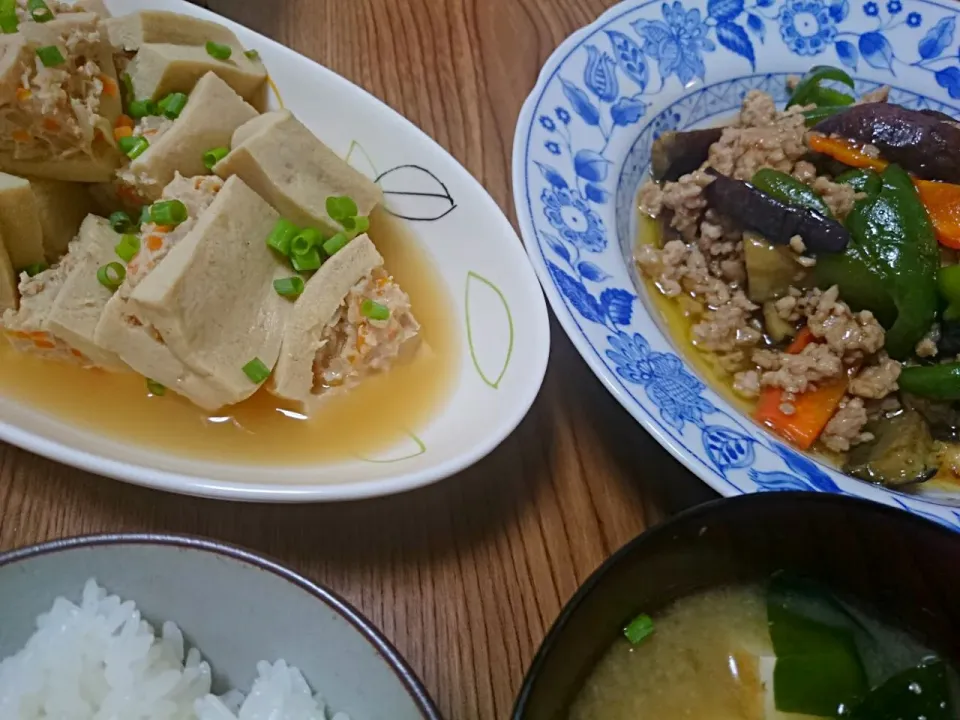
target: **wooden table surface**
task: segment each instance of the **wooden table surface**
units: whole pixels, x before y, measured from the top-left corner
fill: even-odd
[[[506,718],[535,650],[564,603],[593,570],[618,547],[661,518],[714,495],[686,472],[605,392],[554,321],[552,356],[543,390],[525,421],[492,455],[468,471],[426,489],[391,498],[347,504],[281,507],[230,504],[166,495],[102,479],[0,444],[0,550],[78,534],[130,531],[189,533],[238,544],[277,558],[347,598],[373,621],[406,657],[448,720]],[[488,190],[513,221],[510,160],[516,118],[544,60],[568,34],[599,16],[614,0],[207,0],[204,4],[324,64],[384,100],[448,149]]]

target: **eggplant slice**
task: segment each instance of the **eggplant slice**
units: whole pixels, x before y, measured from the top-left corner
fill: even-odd
[[[667,131],[654,141],[651,151],[651,164],[653,177],[657,182],[678,180],[681,176],[693,172],[702,166],[708,157],[710,147],[721,138],[723,127],[681,132]]]
[[[910,110],[898,105],[886,103],[869,103],[852,107],[817,124],[813,130],[828,135],[836,135],[878,148],[883,158],[899,165],[920,178],[960,184],[960,127],[924,112]]]
[[[893,416],[880,418],[868,424],[865,429],[874,435],[874,441],[856,446],[850,452],[844,470],[848,474],[866,481],[890,487],[898,487],[925,482],[938,472],[933,438],[924,418],[914,410],[905,410]]]
[[[707,172],[715,178],[705,189],[705,195],[709,204],[745,229],[754,231],[776,245],[788,245],[793,237],[799,235],[808,249],[815,253],[835,253],[843,251],[850,242],[850,234],[842,224],[807,208],[787,205],[747,183],[720,174],[709,168]]]

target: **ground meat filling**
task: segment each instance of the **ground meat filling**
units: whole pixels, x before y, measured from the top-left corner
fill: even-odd
[[[772,168],[792,175],[818,193],[838,220],[844,219],[862,197],[851,187],[820,175],[805,157],[803,107],[780,112],[771,96],[758,90],[747,93],[737,123],[723,130],[720,140],[711,147],[704,167],[661,186],[650,181],[641,188],[638,199],[641,211],[666,223],[667,240],[661,248],[644,245],[637,250],[636,262],[664,295],[677,299],[691,323],[689,340],[694,347],[715,356],[721,370],[730,374],[736,394],[754,400],[768,387],[782,391],[781,412],[792,415],[795,397],[827,383],[847,380],[847,394],[820,437],[824,447],[840,453],[872,437],[863,431],[871,408],[878,407],[896,391],[901,365],[883,354],[884,329],[870,311],[855,312],[840,298],[837,286],[826,290],[794,288],[764,306],[766,316],[781,320],[788,330],[806,325],[814,340],[794,354],[785,351],[786,342],[774,347],[765,335],[758,306],[746,297],[742,232],[720,213],[708,206],[703,190],[713,181],[707,168],[748,182],[760,168]],[[806,247],[801,236],[790,243],[799,260],[816,261],[805,256]],[[936,352],[936,328],[917,351]],[[879,88],[872,102],[884,102],[889,89]]]
[[[325,395],[331,392],[352,388],[369,375],[387,370],[418,335],[420,326],[412,314],[409,297],[383,269],[376,269],[352,288],[334,319],[324,331],[321,347],[314,361],[315,384],[313,390],[315,395]],[[385,320],[369,319],[362,311],[363,303],[369,299],[388,309],[389,315]]]

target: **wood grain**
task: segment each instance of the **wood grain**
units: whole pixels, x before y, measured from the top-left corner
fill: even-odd
[[[554,321],[552,358],[542,394],[519,429],[487,459],[452,479],[407,495],[362,503],[298,507],[236,505],[170,496],[113,482],[48,462],[12,447],[0,446],[0,551],[53,538],[107,531],[152,531],[196,534],[236,543],[273,556],[346,597],[379,626],[416,670],[447,719],[506,718],[532,654],[567,598],[607,555],[661,517],[713,495],[680,468],[601,387]],[[210,0],[204,4],[326,65],[376,95],[424,129],[470,170],[514,220],[509,174],[515,120],[543,62],[561,40],[613,4],[608,0]]]

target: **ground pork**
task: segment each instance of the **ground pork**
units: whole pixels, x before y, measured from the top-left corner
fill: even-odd
[[[812,184],[812,189],[819,194],[835,216],[839,219],[844,219],[852,210],[856,201],[865,198],[865,194],[859,194],[850,184],[836,183],[825,177],[816,177]]]
[[[883,346],[885,335],[882,327],[870,311],[853,313],[847,305],[839,300],[839,288],[834,286],[820,295],[814,311],[808,315],[808,326],[816,338],[823,340],[833,353],[843,358],[846,364],[851,365],[876,352]]]
[[[760,390],[760,378],[759,373],[755,370],[747,370],[739,372],[734,375],[733,388],[738,395],[747,399],[753,399],[759,396]]]
[[[889,95],[891,90],[890,86],[880,86],[874,90],[863,93],[855,104],[884,103],[888,101]]]
[[[841,453],[846,452],[854,445],[872,440],[873,435],[863,432],[863,427],[868,423],[868,416],[862,398],[848,396],[842,401],[838,410],[826,426],[820,440],[828,449]]]
[[[941,334],[940,326],[936,323],[931,329],[918,343],[915,348],[915,351],[918,356],[927,358],[934,357],[938,354],[938,344]]]
[[[804,160],[800,160],[795,165],[792,174],[794,178],[805,184],[811,185],[818,177],[816,168],[811,162]]]
[[[795,107],[782,113],[777,111],[772,96],[754,89],[746,95],[741,112],[739,124],[724,129],[720,140],[710,148],[708,164],[722,174],[749,181],[759,168],[768,167],[787,173],[792,172],[796,163],[807,152],[804,142],[805,126],[801,108]]]
[[[702,252],[696,246],[686,245],[682,240],[673,240],[666,243],[662,250],[646,245],[639,248],[636,258],[637,263],[647,276],[653,279],[661,293],[669,297],[676,297],[685,292],[703,300],[712,307],[717,308],[729,302],[733,296],[730,288],[724,281],[710,274],[707,261]]]
[[[667,182],[661,188],[651,180],[641,188],[639,195],[640,210],[653,217],[659,217],[665,210],[672,211],[670,225],[678,231],[683,238],[689,242],[696,240],[701,220],[707,207],[707,201],[702,190],[713,181],[712,177],[701,170],[680,177],[676,182]]]
[[[901,372],[901,364],[882,353],[876,364],[865,367],[851,380],[849,390],[851,395],[874,400],[880,400],[897,391],[898,387],[897,381]]]
[[[750,302],[740,290],[735,290],[729,302],[706,313],[703,320],[693,325],[691,332],[691,341],[694,346],[702,350],[723,353],[732,353],[740,348],[757,346],[764,336],[751,315],[758,307]]]
[[[810,343],[801,352],[795,354],[766,350],[758,350],[753,353],[752,359],[763,371],[760,377],[761,385],[765,387],[776,387],[795,394],[802,393],[824,381],[841,377],[844,371],[843,364],[840,357],[830,351],[826,345],[819,343]]]
[[[708,261],[708,268],[713,275],[731,283],[743,284],[747,281],[742,242],[743,234],[730,220],[713,209],[706,209],[700,227],[700,233],[697,240],[698,245]]]

